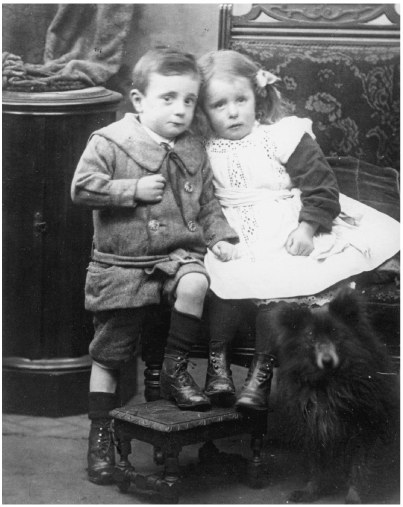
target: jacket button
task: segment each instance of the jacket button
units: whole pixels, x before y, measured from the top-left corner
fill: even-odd
[[[196,230],[196,226],[194,222],[193,221],[189,221],[188,224],[188,228],[190,231],[191,232],[195,232]]]
[[[149,225],[149,229],[152,231],[156,231],[158,230],[160,225],[158,221],[154,220],[151,220],[148,225]]]
[[[185,191],[189,193],[192,193],[193,191],[193,187],[191,183],[190,182],[186,182],[184,186]]]

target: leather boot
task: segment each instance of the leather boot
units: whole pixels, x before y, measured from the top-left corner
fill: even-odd
[[[89,434],[88,463],[88,477],[90,481],[96,484],[109,484],[113,482],[113,476],[115,465],[115,454],[111,431],[111,419],[102,418],[104,419],[96,419],[92,420]]]
[[[213,405],[227,407],[233,405],[235,401],[235,387],[232,378],[232,373],[230,369],[230,364],[228,350],[228,344],[224,342],[212,341],[209,348],[209,359],[206,378],[206,382],[204,392],[209,398]]]
[[[211,407],[210,401],[197,385],[193,378],[187,370],[188,358],[185,354],[177,351],[172,351],[172,353],[165,353],[164,360],[160,377],[160,393],[163,398],[174,401],[180,409],[189,409],[204,410]]]
[[[245,383],[239,396],[235,404],[237,407],[254,410],[264,410],[268,408],[268,397],[270,393],[271,381],[273,374],[273,369],[276,362],[276,357],[263,353],[255,353]]]

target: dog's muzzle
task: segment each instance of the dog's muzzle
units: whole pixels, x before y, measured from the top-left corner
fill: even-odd
[[[315,343],[315,350],[316,360],[317,366],[321,369],[333,369],[337,367],[339,363],[339,358],[336,349],[335,345],[331,342],[325,342],[323,343]]]

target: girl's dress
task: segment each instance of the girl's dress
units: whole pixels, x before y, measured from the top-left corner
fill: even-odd
[[[224,299],[238,299],[275,300],[314,295],[349,277],[375,268],[397,253],[400,248],[400,224],[394,219],[340,193],[341,213],[333,220],[331,232],[318,232],[314,238],[314,251],[308,256],[293,256],[286,251],[285,244],[290,233],[297,228],[302,207],[301,191],[294,186],[286,169],[287,162],[307,132],[313,139],[310,120],[293,117],[287,117],[272,125],[256,125],[248,136],[238,141],[214,138],[205,143],[213,170],[216,193],[228,222],[240,237],[240,243],[236,247],[242,250],[242,258],[223,263],[209,250],[205,258],[205,265],[211,277],[211,288],[215,294]]]

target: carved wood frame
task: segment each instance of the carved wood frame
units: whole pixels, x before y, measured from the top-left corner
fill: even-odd
[[[335,42],[361,39],[363,43],[368,42],[373,43],[378,40],[395,44],[399,44],[400,30],[400,17],[393,4],[255,4],[246,15],[238,16],[232,16],[232,4],[222,4],[220,8],[219,33],[218,49],[225,49],[229,47],[229,41],[251,39],[274,39],[281,38],[326,40],[330,39]],[[262,15],[266,15],[274,21],[256,21]],[[385,15],[390,24],[381,24],[380,20]]]

